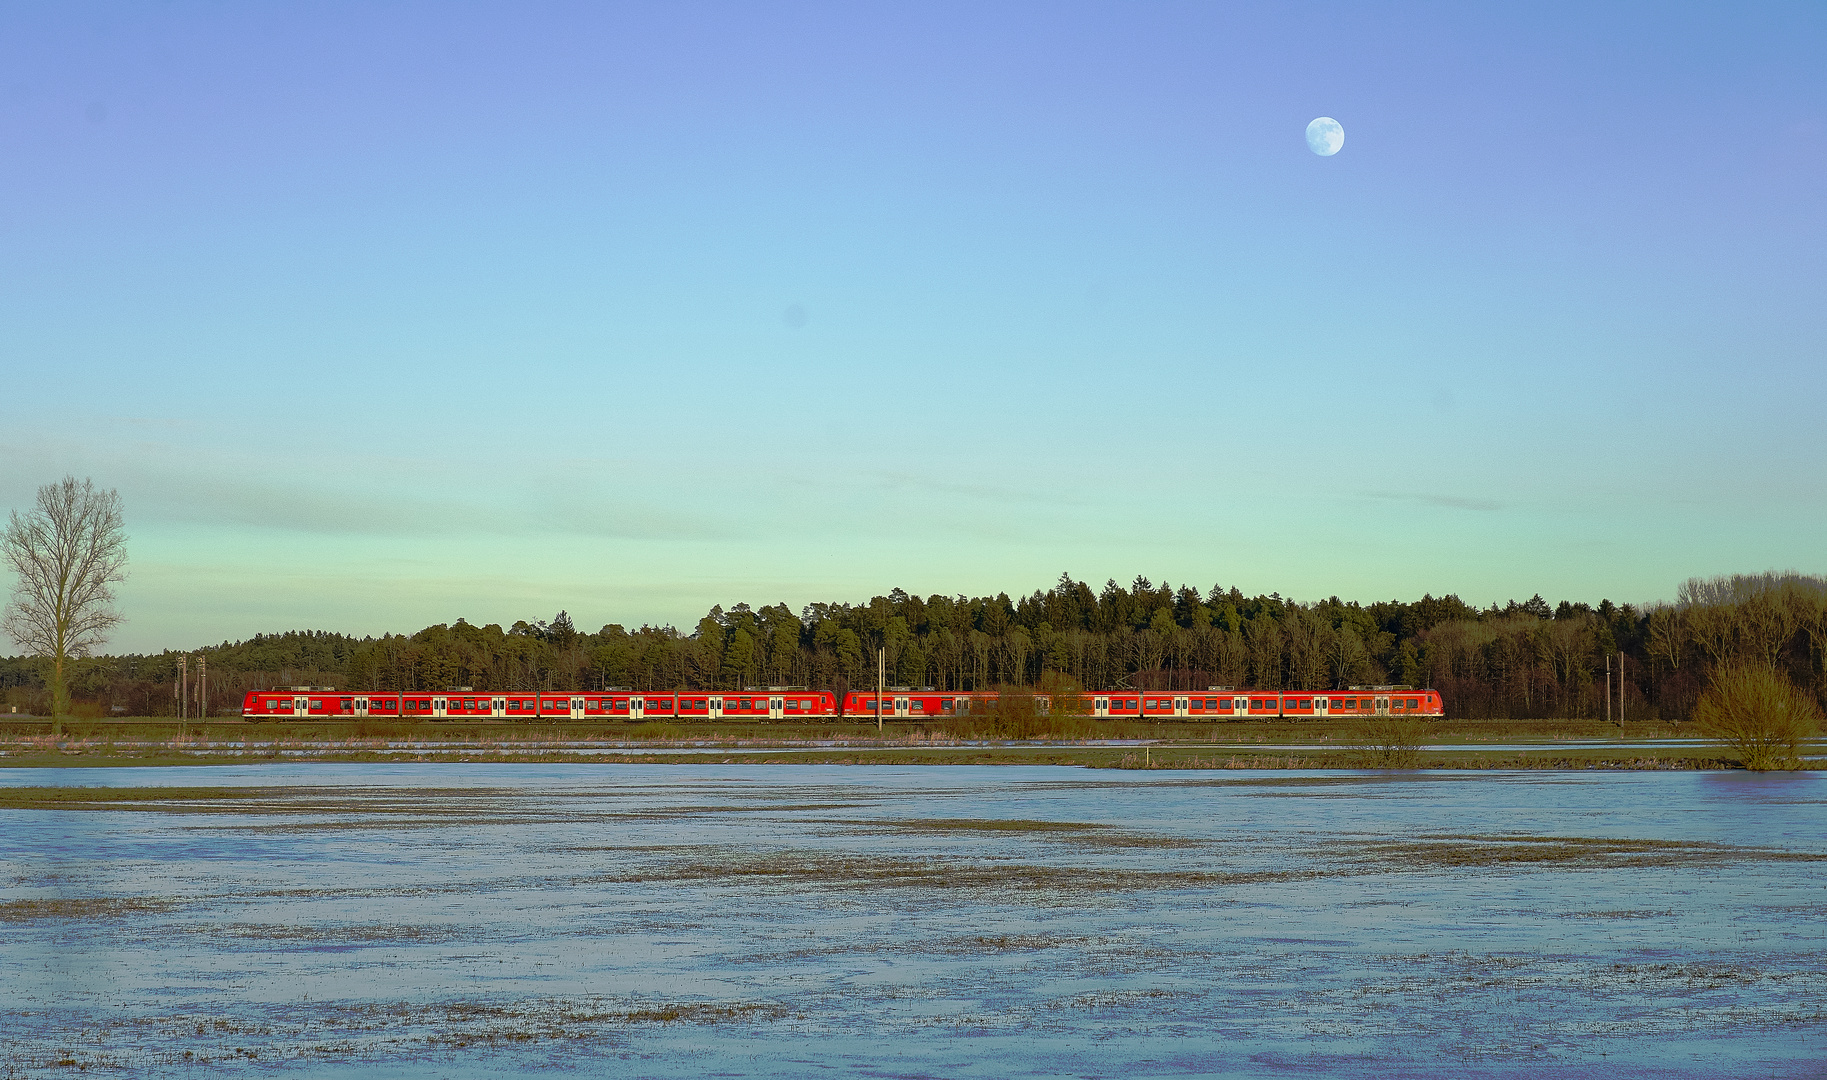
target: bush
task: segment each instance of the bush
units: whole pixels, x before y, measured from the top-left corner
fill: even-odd
[[[977,699],[971,712],[941,720],[941,729],[955,738],[1001,740],[1065,739],[1087,738],[1100,733],[1095,719],[1085,714],[1086,701],[1076,689],[1057,683],[1038,692],[1033,687],[1001,685],[994,700]],[[1039,700],[1040,692],[1048,696],[1051,707],[1043,712]]]
[[[1366,749],[1365,756],[1372,768],[1413,768],[1418,760],[1420,747],[1425,741],[1428,726],[1422,718],[1403,715],[1364,717],[1351,731],[1352,741]]]
[[[1743,666],[1720,671],[1696,705],[1694,717],[1701,731],[1735,751],[1746,769],[1760,771],[1801,768],[1801,747],[1816,732],[1822,716],[1818,703],[1775,669],[1761,666]]]

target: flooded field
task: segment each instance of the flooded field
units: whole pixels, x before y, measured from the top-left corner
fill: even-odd
[[[0,1056],[14,1075],[464,1077],[540,1072],[641,1076],[1146,1076],[1827,1077],[1827,779],[1816,773],[1178,773],[982,767],[284,763],[206,768],[13,769],[0,772]]]

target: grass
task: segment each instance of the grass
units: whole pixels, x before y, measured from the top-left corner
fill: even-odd
[[[204,810],[215,804],[251,799],[271,800],[275,792],[288,789],[208,787],[93,787],[36,786],[32,787],[0,787],[0,809],[122,810],[129,809],[167,810],[179,807],[195,812]]]
[[[1195,870],[1125,870],[972,859],[842,855],[816,850],[790,849],[758,854],[732,851],[710,857],[683,858],[652,868],[595,875],[576,882],[658,883],[665,882],[738,884],[869,892],[897,889],[985,892],[1033,903],[1051,898],[1100,893],[1203,888],[1300,880],[1318,876],[1317,872],[1286,870],[1238,872]]]
[[[387,719],[247,722],[232,716],[182,724],[169,717],[65,721],[66,739],[169,741],[182,736],[202,740],[343,740],[351,738],[411,738],[437,741],[484,738],[547,741],[599,739],[745,741],[837,740],[873,743],[879,740],[872,720],[841,720],[709,723],[650,720],[638,723],[542,723],[519,721],[400,721]],[[1257,721],[1201,722],[1090,720],[1056,742],[1083,738],[1191,740],[1229,745],[1256,742],[1339,744],[1349,733],[1346,721]],[[1422,721],[1428,743],[1605,738],[1665,738],[1695,735],[1692,725],[1634,721],[1626,726],[1584,719],[1461,720]],[[974,739],[969,733],[955,734],[933,721],[889,722],[881,738],[889,742],[943,744]],[[50,736],[49,720],[8,720],[0,714],[0,740]]]
[[[1203,842],[1180,837],[1137,832],[1101,823],[1066,822],[1025,819],[834,819],[829,822],[874,831],[887,831],[912,834],[989,835],[1017,835],[1066,842],[1083,847],[1126,848],[1185,848],[1205,846]]]
[[[0,923],[14,923],[59,920],[89,920],[126,917],[139,914],[165,912],[177,906],[175,901],[144,897],[96,897],[60,898],[22,899],[0,902]]]
[[[1399,869],[1495,867],[1552,864],[1578,868],[1676,866],[1758,861],[1827,861],[1827,854],[1744,847],[1697,841],[1511,835],[1435,834],[1395,840],[1329,841],[1326,846],[1357,861],[1381,863]]]
[[[190,727],[181,740],[170,720],[73,721],[69,737],[53,741],[45,724],[0,724],[0,767],[239,764],[272,759],[371,762],[380,761],[811,764],[1040,764],[1123,769],[1718,769],[1738,766],[1727,750],[1704,748],[1529,750],[1532,741],[1584,738],[1619,739],[1619,727],[1592,721],[1402,721],[1414,730],[1390,732],[1328,722],[1150,723],[1112,722],[1095,730],[1105,740],[1148,740],[1147,747],[1092,745],[1079,741],[1045,743],[964,741],[919,724],[892,725],[879,737],[871,725],[823,722],[689,724],[655,721],[633,725],[531,725],[517,722],[400,724],[383,721],[248,724],[236,719]],[[1632,723],[1632,739],[1698,735],[1691,727]],[[1498,742],[1517,744],[1518,749],[1485,750]]]

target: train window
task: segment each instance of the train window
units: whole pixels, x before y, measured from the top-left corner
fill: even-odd
[[[1263,702],[1259,699],[1252,699],[1250,703],[1250,708],[1254,710],[1263,708]]]
[[[809,699],[803,699],[799,702],[801,709],[810,710],[813,706],[813,702]]]
[[[615,704],[615,710],[619,712],[624,712],[628,711],[628,701],[625,699],[618,699]]]
[[[660,711],[672,711],[672,702],[669,700],[660,700],[657,704]]]
[[[1418,709],[1420,704],[1418,699],[1409,699],[1408,703],[1409,709]]]
[[[1217,699],[1205,699],[1205,708],[1208,710],[1215,710],[1219,707]]]
[[[309,708],[316,710],[321,710],[323,707],[323,701],[320,699],[311,699],[309,703]]]
[[[911,703],[911,711],[916,712],[924,712],[924,705],[922,700],[915,699]]]

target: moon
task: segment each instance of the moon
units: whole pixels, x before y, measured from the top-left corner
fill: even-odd
[[[1314,154],[1321,156],[1332,156],[1342,148],[1344,141],[1344,130],[1337,120],[1329,117],[1319,117],[1310,122],[1306,129],[1306,140],[1309,147]]]

